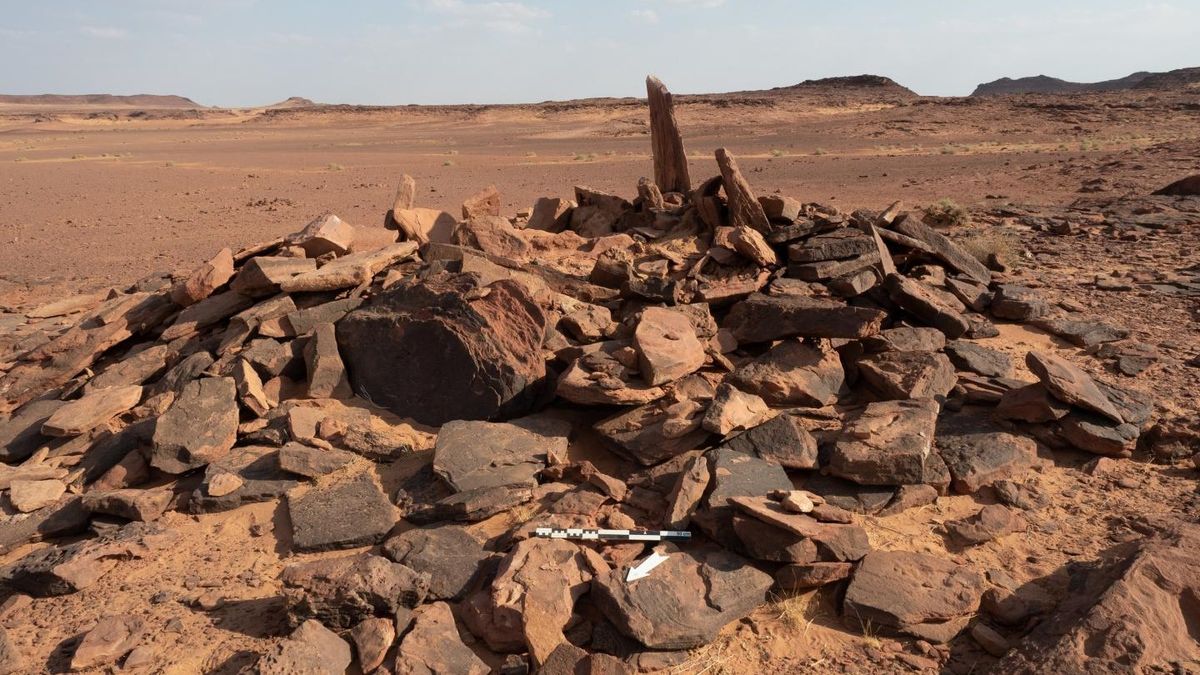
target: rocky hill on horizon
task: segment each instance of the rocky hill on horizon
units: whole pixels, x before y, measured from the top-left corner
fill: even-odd
[[[1064,94],[1115,91],[1135,89],[1171,89],[1193,86],[1200,82],[1200,67],[1178,69],[1159,73],[1144,71],[1135,72],[1120,78],[1090,83],[1073,82],[1044,75],[1015,78],[1004,77],[990,82],[979,84],[972,93],[972,97],[985,96],[1034,93],[1039,94]]]

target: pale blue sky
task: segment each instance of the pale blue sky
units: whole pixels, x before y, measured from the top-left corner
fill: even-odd
[[[1200,66],[1200,0],[1129,1],[1101,0],[893,0],[513,0],[343,0],[334,3],[303,0],[0,0],[0,93],[169,93],[187,96],[205,105],[262,105],[294,95],[321,101],[372,104],[525,102],[593,96],[643,95],[643,76],[655,72],[677,93],[694,93],[783,86],[811,78],[866,73],[886,75],[924,95],[966,95],[978,83],[999,77],[1047,74],[1083,82],[1113,78],[1135,71]]]

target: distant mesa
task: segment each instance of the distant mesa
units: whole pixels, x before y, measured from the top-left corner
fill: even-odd
[[[1079,83],[1042,75],[1018,78],[1001,78],[994,81],[978,85],[971,96],[985,96],[1023,94],[1066,94],[1134,90],[1162,90],[1200,87],[1200,67],[1178,69],[1161,73],[1139,71],[1121,78],[1091,83]]]
[[[279,102],[266,106],[267,109],[286,109],[314,107],[320,105],[307,98],[293,96]]]
[[[867,74],[862,75],[833,77],[807,80],[791,86],[778,88],[773,90],[821,89],[844,90],[855,89],[876,90],[886,90],[893,93],[917,96],[915,92],[897,83],[889,77]]]
[[[65,95],[55,94],[23,95],[10,95],[0,94],[0,104],[27,106],[44,106],[48,108],[57,108],[84,106],[113,108],[124,107],[144,109],[200,109],[205,107],[185,97],[173,95],[154,95],[148,94],[126,95],[98,94]]]

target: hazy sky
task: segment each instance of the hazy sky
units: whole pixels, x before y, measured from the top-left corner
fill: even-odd
[[[1200,0],[1133,1],[1097,0],[625,0],[338,0],[0,0],[0,93],[168,93],[184,95],[206,105],[242,106],[271,103],[295,94],[319,101],[381,104],[537,101],[592,96],[644,95],[643,76],[657,73],[674,92],[690,93],[784,86],[810,78],[863,73],[884,74],[925,95],[965,95],[978,83],[1004,76],[1047,74],[1079,81],[1105,80],[1135,71],[1200,66]]]

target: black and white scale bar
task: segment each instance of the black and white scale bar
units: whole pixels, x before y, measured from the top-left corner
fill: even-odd
[[[644,531],[621,529],[546,528],[536,528],[534,533],[536,537],[558,539],[609,540],[644,541],[676,541],[689,540],[692,536],[690,531],[654,530]]]

